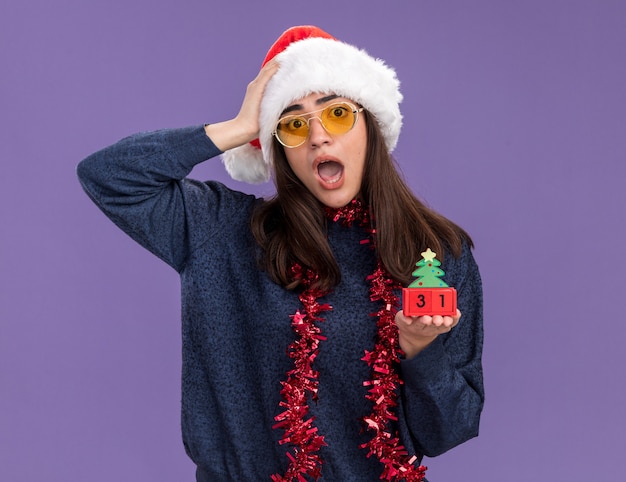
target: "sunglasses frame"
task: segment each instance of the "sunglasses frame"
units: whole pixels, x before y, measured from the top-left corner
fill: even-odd
[[[276,129],[271,133],[284,148],[295,148],[304,144],[310,136],[310,120],[314,118],[318,119],[321,125],[328,134],[333,135],[341,135],[345,134],[354,128],[358,120],[358,114],[365,109],[362,107],[358,107],[350,102],[342,101],[333,103],[321,109],[301,114],[294,114],[281,117],[276,124]],[[345,132],[341,134],[332,134],[325,125],[320,116],[316,115],[312,115],[322,112],[337,106],[347,106],[351,108],[351,111],[354,116],[354,121],[351,127]],[[303,138],[302,142],[296,145],[286,145],[280,138],[278,134],[278,125],[285,120],[290,118],[302,118],[307,126],[307,136]]]

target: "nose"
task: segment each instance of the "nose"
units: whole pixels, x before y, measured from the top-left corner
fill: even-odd
[[[312,147],[316,147],[331,142],[332,139],[330,135],[323,126],[321,121],[318,117],[314,116],[310,118],[308,123],[309,127],[309,143]]]

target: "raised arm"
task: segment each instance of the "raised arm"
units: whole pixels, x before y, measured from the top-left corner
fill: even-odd
[[[193,241],[187,238],[187,198],[203,188],[198,183],[182,181],[195,165],[220,153],[205,133],[202,126],[135,134],[89,156],[78,165],[77,173],[84,190],[97,206],[117,225],[139,243],[178,270],[182,267]]]
[[[126,138],[89,156],[78,165],[77,172],[83,188],[96,205],[122,229],[137,241],[179,271],[191,250],[209,234],[213,224],[219,224],[219,216],[224,214],[218,211],[220,190],[217,186],[185,179],[195,165],[219,154],[223,151],[246,143],[257,137],[259,105],[265,86],[277,68],[276,63],[269,63],[249,85],[238,115],[233,119],[215,124],[137,134]],[[191,233],[186,228],[191,217],[206,217],[206,221],[206,230]],[[193,209],[198,203],[191,202],[203,196],[200,209]]]

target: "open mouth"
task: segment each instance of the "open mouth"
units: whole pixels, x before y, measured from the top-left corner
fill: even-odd
[[[343,176],[344,169],[343,165],[338,162],[331,160],[322,160],[317,166],[317,173],[319,177],[324,183],[331,184],[337,183]]]

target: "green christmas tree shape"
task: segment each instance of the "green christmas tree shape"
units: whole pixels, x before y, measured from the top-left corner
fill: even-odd
[[[417,269],[413,271],[412,275],[417,278],[407,287],[412,288],[427,288],[448,287],[448,286],[444,281],[439,278],[446,273],[438,267],[441,266],[441,262],[436,259],[436,253],[432,252],[429,247],[422,255],[423,259],[416,263]]]

